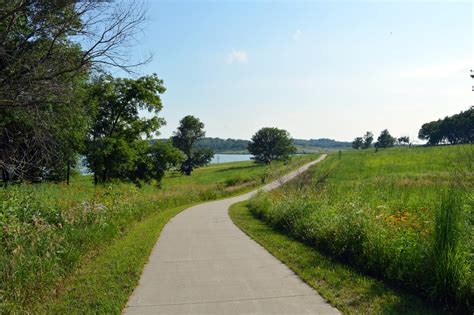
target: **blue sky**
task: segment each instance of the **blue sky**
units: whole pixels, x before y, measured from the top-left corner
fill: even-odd
[[[370,129],[376,134],[387,127],[394,136],[408,135],[415,138],[422,123],[467,109],[474,102],[469,69],[474,68],[473,51],[473,6],[471,1],[460,2],[372,1],[315,1],[311,2],[291,1],[148,1],[148,21],[139,40],[140,44],[129,51],[137,59],[151,52],[154,57],[152,62],[139,69],[140,74],[156,73],[164,80],[167,91],[163,96],[164,108],[161,114],[168,124],[161,129],[162,137],[168,137],[176,129],[179,119],[188,114],[196,115],[205,123],[208,136],[247,139],[260,128],[269,126],[283,128],[296,138],[317,138],[326,137],[342,140],[350,140]]]

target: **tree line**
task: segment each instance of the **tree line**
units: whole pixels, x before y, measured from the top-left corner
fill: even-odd
[[[452,144],[467,144],[474,143],[474,105],[467,110],[457,114],[423,124],[419,131],[418,136],[419,140],[425,140],[427,145]],[[383,148],[392,147],[396,145],[411,145],[410,137],[404,136],[398,138],[392,137],[387,129],[384,129],[374,144],[374,148]],[[370,148],[374,139],[372,132],[368,131],[364,136],[355,138],[352,143],[353,149],[365,149]]]
[[[236,139],[232,139],[210,138],[206,137],[197,141],[195,145],[198,148],[210,148],[217,152],[228,151],[241,151],[246,150],[249,142],[248,140]]]
[[[423,124],[418,134],[419,139],[426,140],[428,145],[449,144],[461,144],[474,143],[474,106],[471,106],[468,110],[462,111],[458,114],[457,114]]]
[[[293,139],[293,144],[296,145],[307,146],[325,148],[346,148],[351,146],[351,142],[337,141],[332,139],[324,138],[320,138],[318,139],[311,139],[307,140],[301,139]]]
[[[355,149],[368,149],[373,145],[376,149],[380,149],[392,147],[396,145],[411,145],[410,139],[408,136],[404,136],[397,138],[393,137],[387,129],[384,129],[377,138],[377,142],[373,143],[374,139],[373,133],[369,131],[366,132],[363,137],[356,137],[352,143],[352,147]]]
[[[236,151],[247,151],[247,148],[250,141],[248,140],[236,139],[232,139],[210,138],[206,137],[197,141],[195,145],[198,148],[212,148],[215,152]],[[311,139],[307,140],[301,139],[291,139],[293,145],[305,146],[323,148],[343,148],[350,147],[352,143],[348,142],[336,141],[336,140],[324,138],[318,139]]]

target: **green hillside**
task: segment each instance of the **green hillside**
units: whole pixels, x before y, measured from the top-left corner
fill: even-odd
[[[350,151],[332,155],[297,180],[272,193],[260,194],[250,202],[249,209],[256,216],[271,226],[356,269],[363,273],[380,278],[389,283],[415,292],[426,299],[461,312],[473,305],[473,275],[474,179],[474,145],[432,147],[394,148],[384,150]],[[378,314],[384,308],[379,304],[380,309],[370,309]]]

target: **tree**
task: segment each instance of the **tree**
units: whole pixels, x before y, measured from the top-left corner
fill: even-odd
[[[393,147],[395,143],[395,138],[391,136],[388,130],[386,129],[382,131],[377,140],[377,149],[380,148],[384,148]]]
[[[410,144],[410,138],[407,136],[401,136],[403,137],[399,137],[397,140],[400,145],[406,145]]]
[[[84,82],[92,71],[102,70],[103,66],[114,66],[129,72],[133,66],[143,63],[130,61],[128,51],[123,49],[138,30],[144,19],[144,9],[134,3],[126,3],[110,5],[110,1],[89,1],[69,0],[63,1],[13,0],[3,2],[0,6],[0,148],[0,167],[4,180],[38,177],[59,178],[64,176],[63,169],[70,169],[80,148],[80,143],[84,135],[84,124],[88,119],[88,111],[84,110],[79,94]]]
[[[76,76],[105,65],[118,67],[127,70],[137,64],[128,60],[128,51],[123,49],[139,29],[145,18],[145,10],[134,2],[110,5],[110,1],[81,1],[77,0],[55,1],[43,1],[39,0],[17,1],[3,1],[0,10],[0,67],[0,107],[20,107],[37,106],[38,104],[62,102],[68,96]]]
[[[107,75],[98,78],[90,85],[89,100],[94,106],[94,116],[92,124],[86,143],[86,154],[88,166],[94,173],[94,183],[105,182],[110,178],[118,178],[123,179],[130,178],[129,174],[135,171],[137,161],[146,150],[143,137],[151,137],[165,123],[163,119],[156,116],[162,108],[162,103],[159,95],[165,92],[162,81],[155,75],[141,77],[135,80],[129,79],[114,78]],[[155,115],[151,118],[140,118],[138,110],[146,110]]]
[[[275,160],[288,160],[291,154],[295,153],[296,149],[289,134],[286,130],[275,128],[267,128],[269,127],[261,129],[252,136],[251,141],[248,145],[248,151],[254,156],[253,159],[259,163],[269,164]]]
[[[194,169],[208,164],[214,155],[213,149],[201,148],[197,149],[193,146],[199,139],[203,139],[205,135],[204,124],[197,118],[191,115],[189,115],[180,120],[180,124],[177,129],[172,138],[172,142],[175,147],[179,149],[185,154],[186,158],[181,164],[180,171],[184,174],[189,176]]]
[[[441,121],[439,120],[423,124],[420,130],[419,129],[418,138],[421,140],[426,140],[429,145],[435,145],[441,142],[443,138],[441,128]]]
[[[354,149],[358,149],[362,147],[363,143],[363,138],[361,137],[356,137],[352,143],[352,146]]]
[[[371,145],[373,141],[373,133],[369,131],[367,131],[363,138],[362,150],[363,149],[368,149]]]
[[[23,108],[19,107],[5,108],[0,108],[0,164],[0,168],[5,175],[4,180],[15,180],[44,178],[58,180],[68,179],[68,169],[73,167],[82,148],[90,118],[88,107],[83,101],[84,95],[83,87],[84,83],[83,78],[78,78],[78,82],[70,100],[66,103],[61,103],[53,105],[47,103],[42,106]]]
[[[138,185],[140,185],[140,181],[149,182],[155,180],[158,186],[161,186],[161,181],[167,170],[177,167],[185,158],[183,153],[172,145],[169,141],[158,141],[150,145],[148,141],[142,141],[142,150],[139,150],[138,157],[134,164],[134,168],[128,173],[128,179],[134,182]]]

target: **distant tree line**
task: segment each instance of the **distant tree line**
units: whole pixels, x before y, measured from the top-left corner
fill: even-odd
[[[376,141],[373,145],[376,150],[386,148],[392,147],[396,145],[410,145],[410,137],[404,136],[397,138],[393,137],[387,129],[386,129],[381,132]],[[367,149],[371,147],[374,139],[373,132],[367,131],[363,137],[356,137],[352,143],[352,148],[357,149]]]
[[[247,140],[236,139],[232,139],[210,138],[206,137],[199,140],[193,145],[197,148],[210,148],[217,152],[230,151],[246,151],[249,141]]]
[[[218,153],[221,152],[230,152],[234,151],[241,152],[248,151],[248,145],[250,142],[249,140],[235,139],[228,138],[224,139],[216,137],[215,138],[205,137],[201,139],[196,141],[194,145],[195,148],[209,148],[213,150]],[[320,139],[312,139],[308,140],[298,139],[291,139],[293,145],[303,146],[307,147],[328,148],[346,148],[351,147],[351,143],[349,142],[336,141],[331,139],[322,138]],[[153,143],[157,141],[163,141],[167,139],[154,139],[149,141]]]
[[[474,106],[471,106],[468,110],[462,111],[458,114],[457,114],[423,124],[418,134],[419,139],[426,140],[428,145],[449,144],[461,144],[474,143]]]
[[[293,145],[308,146],[326,148],[341,148],[345,147],[346,148],[351,147],[351,143],[349,142],[338,141],[331,139],[325,138],[322,138],[318,139],[311,139],[307,140],[299,139],[293,139]]]
[[[467,110],[457,114],[423,124],[418,134],[419,139],[427,141],[427,145],[450,144],[467,144],[474,143],[474,105]],[[396,145],[411,145],[409,136],[402,136],[398,138],[392,137],[387,129],[384,129],[374,144],[375,149],[382,148],[392,147]],[[373,141],[373,134],[369,131],[362,137],[356,137],[351,144],[354,149],[366,149],[370,147]]]

